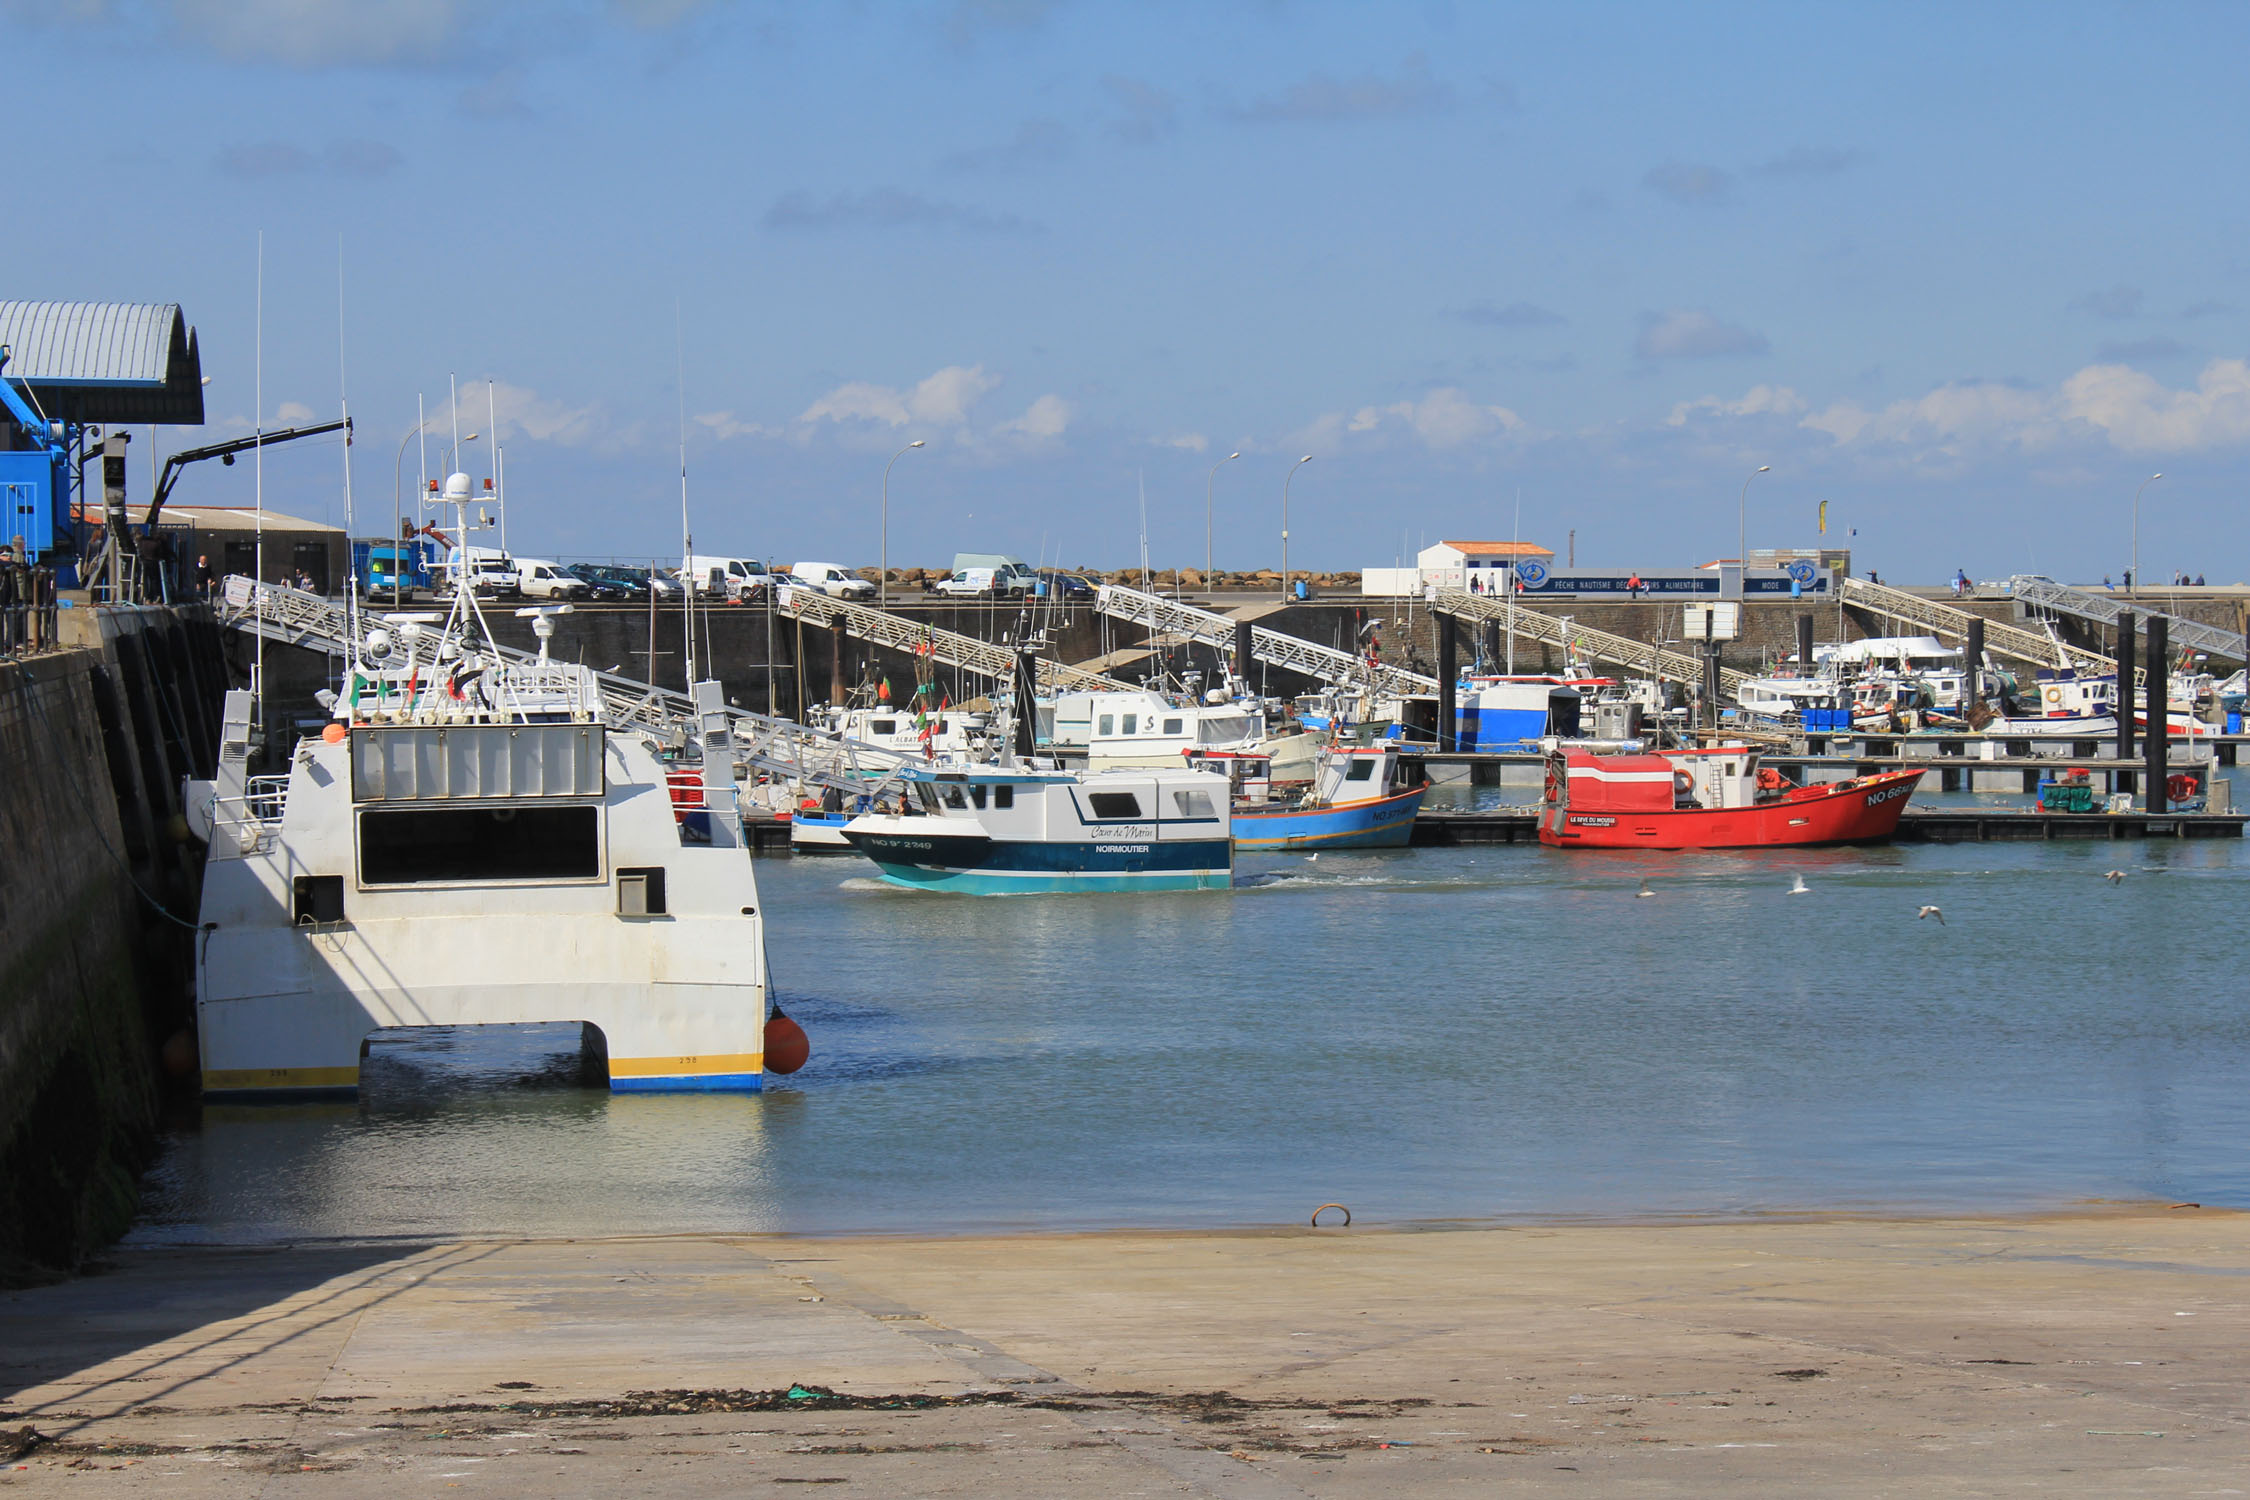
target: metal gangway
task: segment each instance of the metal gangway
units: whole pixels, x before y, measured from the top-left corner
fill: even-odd
[[[1192,640],[1224,650],[1232,647],[1238,622],[1220,614],[1122,586],[1104,585],[1097,594],[1097,608],[1108,616],[1145,626],[1152,634]],[[1365,658],[1252,624],[1251,653],[1254,659],[1336,685],[1359,685],[1368,682],[1371,667]],[[1436,679],[1400,667],[1377,663],[1372,668],[1375,692],[1395,696],[1428,695],[1437,692]]]
[[[1670,680],[1694,683],[1702,680],[1704,667],[1699,657],[1599,630],[1567,619],[1524,608],[1507,600],[1440,586],[1429,591],[1426,600],[1432,609],[1466,620],[1502,625],[1519,637],[1581,651],[1587,656],[1628,668],[1646,668]],[[1719,668],[1720,693],[1731,696],[1753,675],[1734,668]]]
[[[2243,638],[2233,632],[2162,611],[2150,610],[2130,595],[2123,599],[2063,585],[2047,578],[2029,575],[2012,575],[2007,586],[2015,599],[2034,606],[2066,613],[2112,628],[2127,610],[2136,612],[2136,632],[2146,635],[2148,618],[2161,613],[2167,621],[2168,640],[2173,648],[2187,647],[2215,656],[2241,661],[2246,653]]]
[[[935,661],[997,681],[1012,682],[1016,668],[1015,649],[932,626],[877,608],[852,603],[808,587],[792,586],[781,589],[777,609],[788,618],[826,626],[840,625],[852,636],[905,653],[915,653],[928,646]],[[1057,662],[1035,660],[1038,685],[1043,694],[1075,690],[1109,691],[1122,686],[1112,679]]]
[[[1980,616],[1900,589],[1849,577],[1843,579],[1843,602],[1900,621],[1965,640],[1969,622]],[[2061,641],[2051,636],[1996,621],[1985,621],[1985,644],[1990,653],[2006,655],[2038,667],[2071,666],[2100,673],[2115,672],[2114,659]]]
[[[834,787],[858,796],[880,793],[893,773],[918,760],[911,754],[830,735],[787,720],[729,706],[725,707],[738,760],[800,785]],[[258,634],[271,641],[320,650],[339,658],[348,656],[351,634],[345,606],[312,593],[233,575],[225,580],[218,609],[220,623]],[[696,722],[690,695],[607,672],[595,671],[608,727],[639,729],[662,737]],[[534,666],[540,659],[534,652],[499,645],[499,654],[513,662]],[[390,626],[381,612],[362,610],[363,627]]]

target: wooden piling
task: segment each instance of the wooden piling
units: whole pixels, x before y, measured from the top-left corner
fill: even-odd
[[[2145,679],[2146,725],[2142,740],[2146,751],[2144,805],[2151,816],[2168,812],[2168,616],[2153,612],[2147,620],[2148,638],[2143,674]]]
[[[1438,742],[1441,753],[1452,753],[1458,749],[1456,692],[1457,668],[1457,622],[1451,614],[1439,612],[1434,615],[1437,636],[1438,720]]]
[[[2116,755],[2122,766],[2133,761],[2135,740],[2133,719],[2137,641],[2136,614],[2126,609],[2118,617],[2116,628],[2117,685],[2116,690],[2117,728]],[[2130,770],[2121,770],[2114,779],[2114,789],[2128,793],[2134,791],[2134,778]]]

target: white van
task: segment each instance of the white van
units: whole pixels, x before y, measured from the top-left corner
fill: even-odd
[[[755,597],[774,586],[774,579],[765,565],[755,558],[698,555],[687,558],[686,574],[692,579],[698,596],[736,600]]]
[[[513,596],[520,591],[520,575],[516,562],[502,549],[478,547],[456,547],[448,555],[445,566],[445,577],[449,590],[459,577],[464,564],[469,572],[469,582],[474,592],[499,596]]]
[[[586,582],[565,571],[556,563],[546,560],[524,558],[516,560],[519,592],[527,597],[566,600],[590,598],[592,590]]]
[[[815,561],[801,561],[792,565],[788,571],[796,583],[839,598],[862,599],[873,597],[878,591],[875,584],[835,564]]]

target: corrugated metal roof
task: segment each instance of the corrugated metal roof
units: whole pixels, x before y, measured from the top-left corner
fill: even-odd
[[[72,421],[149,422],[199,425],[203,420],[199,351],[178,304],[0,301],[0,343],[10,347],[6,375],[29,386],[47,416]]]
[[[73,384],[128,384],[159,385],[166,379],[175,327],[185,325],[179,304],[152,304],[0,301],[0,344],[11,346],[7,372],[20,380],[67,382]]]

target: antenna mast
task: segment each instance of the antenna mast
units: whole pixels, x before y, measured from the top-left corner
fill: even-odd
[[[676,391],[678,399],[678,434],[683,552],[682,572],[684,619],[684,641],[687,687],[692,694],[697,677],[694,641],[694,608],[695,580],[693,574],[692,533],[689,526],[684,401],[684,337],[680,301],[675,298],[676,368]]]

